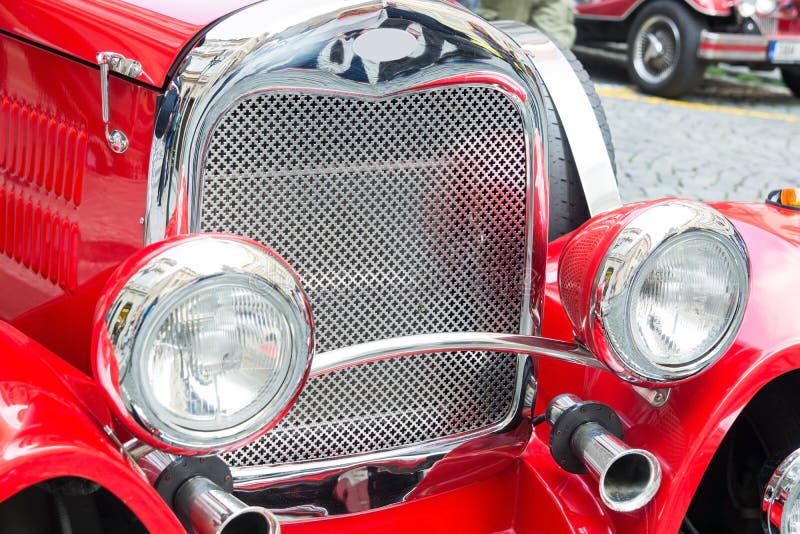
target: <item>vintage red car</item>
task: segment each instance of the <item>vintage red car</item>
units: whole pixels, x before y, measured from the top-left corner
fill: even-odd
[[[579,42],[627,42],[627,67],[630,77],[643,91],[668,97],[677,97],[689,91],[699,83],[708,64],[718,62],[748,66],[760,70],[779,67],[785,83],[795,96],[800,96],[800,6],[793,0],[585,0],[576,4],[576,22]]]
[[[587,76],[575,59],[532,28],[510,22],[491,24],[452,4],[429,0],[155,2],[27,1],[0,5],[0,354],[0,523],[3,533],[270,532],[761,532],[762,524],[791,533],[799,527],[800,335],[795,307],[800,298],[800,211],[775,203],[711,204],[675,199],[620,205],[607,124]]]

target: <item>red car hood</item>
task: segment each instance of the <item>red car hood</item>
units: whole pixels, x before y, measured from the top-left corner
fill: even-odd
[[[244,6],[252,4],[257,0],[129,0],[124,2],[119,0],[15,0],[0,2],[0,31],[25,39],[95,65],[97,52],[106,51],[117,52],[141,62],[144,70],[139,80],[155,86],[163,86],[169,71],[181,52],[201,30],[216,20]]]

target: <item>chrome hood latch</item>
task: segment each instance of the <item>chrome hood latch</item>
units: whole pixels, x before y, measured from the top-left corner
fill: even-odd
[[[100,70],[100,82],[102,106],[102,118],[105,130],[105,136],[109,146],[112,151],[119,154],[123,153],[127,150],[129,143],[127,136],[121,130],[115,130],[109,131],[109,108],[108,85],[108,75],[109,69],[119,74],[135,79],[141,74],[142,68],[141,63],[135,60],[126,58],[119,53],[111,52],[99,52],[96,57]]]

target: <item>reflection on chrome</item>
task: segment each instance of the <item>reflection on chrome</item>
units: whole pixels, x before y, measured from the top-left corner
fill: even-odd
[[[778,466],[772,474],[764,491],[762,504],[763,518],[763,524],[768,534],[788,534],[800,531],[800,449],[797,449],[787,456]]]

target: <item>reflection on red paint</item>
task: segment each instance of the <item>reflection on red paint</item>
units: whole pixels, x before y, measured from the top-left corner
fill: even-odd
[[[78,226],[67,218],[62,218],[57,215],[51,219],[50,210],[43,210],[39,202],[34,203],[22,193],[0,185],[0,247],[6,256],[22,264],[27,268],[64,289],[74,291],[77,285],[77,274],[78,249],[80,241]]]

